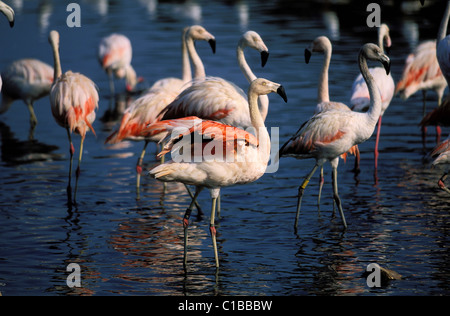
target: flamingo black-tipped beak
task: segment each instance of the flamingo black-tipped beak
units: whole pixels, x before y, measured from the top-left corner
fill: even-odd
[[[287,104],[287,97],[284,87],[280,85],[278,89],[277,90],[277,94],[279,94]]]
[[[269,56],[269,52],[267,51],[262,51],[261,54],[261,63],[262,67],[264,67],[268,60]]]
[[[426,0],[420,0],[421,5],[423,6],[425,1]]]
[[[14,20],[9,22],[11,28],[15,27],[14,26]]]
[[[208,42],[213,52],[214,55],[216,51],[216,40],[214,39],[210,39]]]
[[[308,64],[312,54],[311,55],[311,51],[309,49],[305,49],[304,56],[305,54],[305,63]]]
[[[383,67],[384,67],[386,71],[386,75],[389,75],[390,71],[390,69],[391,63],[389,59],[388,60],[384,60],[382,61]]]

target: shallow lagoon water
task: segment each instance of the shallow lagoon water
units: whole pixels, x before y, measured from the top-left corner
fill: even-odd
[[[35,57],[52,64],[51,50],[46,37],[52,28],[61,32],[61,54],[63,70],[78,71],[90,77],[98,86],[101,99],[94,127],[98,136],[89,133],[86,138],[76,206],[68,206],[66,189],[69,163],[67,135],[52,118],[48,97],[35,102],[35,110],[39,122],[32,141],[28,140],[29,126],[27,108],[18,100],[0,119],[1,150],[0,173],[0,293],[7,295],[446,295],[450,294],[449,241],[449,196],[436,187],[442,170],[431,169],[425,155],[436,143],[432,126],[424,145],[418,125],[422,114],[422,100],[420,92],[405,102],[396,96],[383,117],[378,171],[374,174],[373,161],[374,137],[361,145],[361,174],[352,172],[354,158],[339,162],[339,190],[349,228],[343,232],[339,216],[332,216],[331,173],[329,166],[325,168],[325,184],[319,211],[317,206],[318,174],[312,180],[303,199],[298,230],[293,229],[297,188],[314,164],[313,160],[282,159],[277,172],[266,174],[255,183],[222,189],[222,211],[217,223],[220,270],[217,276],[208,228],[210,200],[206,191],[200,195],[199,201],[206,215],[199,220],[195,215],[189,231],[190,239],[188,271],[182,270],[183,240],[182,218],[190,199],[182,185],[161,183],[143,176],[140,200],[136,200],[135,165],[143,143],[125,142],[116,147],[104,146],[104,141],[118,123],[121,117],[108,115],[116,109],[116,103],[109,98],[108,82],[95,57],[100,37],[119,31],[129,37],[133,45],[133,64],[147,85],[160,78],[181,75],[180,38],[182,27],[199,23],[217,37],[217,51],[214,56],[206,43],[196,43],[208,75],[225,77],[246,90],[248,86],[236,63],[235,49],[242,32],[251,29],[259,32],[271,52],[267,65],[261,69],[258,53],[246,50],[247,60],[257,75],[284,84],[289,100],[286,105],[278,96],[271,96],[267,127],[279,127],[280,142],[285,141],[314,111],[318,73],[322,64],[322,55],[314,54],[306,66],[302,52],[317,35],[328,35],[334,45],[330,71],[330,96],[334,100],[348,103],[352,83],[358,72],[356,61],[358,50],[363,43],[376,40],[376,30],[367,27],[365,6],[358,1],[329,4],[325,2],[259,1],[79,1],[82,11],[80,28],[66,27],[66,5],[58,1],[7,1],[16,11],[16,26],[11,30],[4,19],[0,22],[0,35],[4,43],[0,49],[1,67],[18,58]],[[399,80],[405,57],[417,43],[436,36],[443,3],[430,1],[430,6],[415,10],[411,0],[412,9],[406,6],[382,6],[382,20],[390,25],[393,44],[390,53],[394,81]],[[404,277],[380,288],[369,288],[362,274],[369,263],[376,263],[399,272]],[[81,288],[69,288],[66,282],[70,262],[81,266]],[[157,163],[153,143],[147,151],[144,168],[148,170]],[[436,96],[428,93],[428,109],[435,108]],[[115,81],[118,92],[124,91],[123,82]],[[448,136],[449,129],[443,126],[443,137]],[[79,147],[79,137],[74,137],[75,149]]]

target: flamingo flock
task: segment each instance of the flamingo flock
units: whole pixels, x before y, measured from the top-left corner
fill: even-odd
[[[181,75],[156,79],[150,88],[142,92],[124,111],[119,126],[106,138],[105,143],[111,145],[127,140],[143,142],[143,147],[136,164],[136,188],[139,193],[141,176],[146,175],[162,182],[177,182],[196,187],[183,218],[184,242],[184,267],[187,265],[190,216],[195,205],[201,211],[196,199],[204,188],[209,190],[211,201],[209,229],[217,268],[220,264],[217,242],[216,213],[220,212],[220,190],[225,187],[252,183],[264,176],[271,157],[271,141],[265,122],[269,112],[269,93],[277,93],[288,103],[287,94],[282,84],[257,76],[247,62],[244,51],[247,47],[256,50],[261,57],[261,69],[268,62],[269,50],[259,33],[251,30],[244,32],[237,42],[236,53],[237,63],[249,86],[243,87],[217,76],[209,76],[195,46],[195,42],[206,41],[216,52],[216,37],[200,25],[191,25],[181,30]],[[276,158],[278,164],[287,157],[316,160],[297,189],[297,205],[294,227],[297,231],[303,197],[307,186],[316,171],[320,169],[319,205],[323,181],[323,165],[329,161],[332,168],[333,203],[338,209],[343,229],[347,229],[348,225],[338,187],[338,167],[340,158],[345,159],[350,154],[356,155],[355,170],[359,172],[359,145],[369,140],[377,128],[374,153],[374,170],[378,168],[378,148],[382,118],[396,94],[405,100],[421,89],[423,96],[423,117],[420,124],[424,133],[427,125],[444,126],[450,125],[450,97],[444,98],[444,92],[450,78],[450,35],[446,37],[450,6],[449,0],[436,39],[423,42],[407,57],[402,75],[396,86],[390,72],[391,60],[383,49],[392,45],[387,24],[379,26],[377,43],[361,43],[354,67],[361,72],[349,89],[351,96],[348,105],[330,98],[328,81],[332,52],[332,42],[325,36],[318,36],[305,51],[305,62],[309,63],[312,53],[324,53],[323,65],[318,78],[317,103],[311,105],[311,117],[299,119],[299,127],[278,150]],[[57,31],[51,30],[48,39],[53,57],[53,66],[32,58],[16,60],[5,67],[1,74],[0,87],[2,95],[0,114],[7,111],[15,100],[21,100],[26,104],[29,114],[31,139],[38,120],[34,111],[34,101],[49,95],[51,112],[56,123],[66,130],[69,143],[69,180],[67,188],[68,203],[75,206],[85,137],[89,131],[96,135],[93,127],[100,98],[97,85],[87,76],[70,70],[63,72],[59,48],[66,43]],[[125,80],[126,91],[134,91],[138,82],[143,80],[132,65],[132,43],[124,34],[114,33],[100,39],[97,54],[100,67],[107,74],[111,96],[116,94],[115,78]],[[450,188],[444,183],[450,171],[450,135],[444,142],[439,141],[429,154],[433,159],[432,166],[443,165],[447,168],[438,181],[438,187],[450,195]],[[159,164],[144,172],[143,161],[149,142],[160,144]],[[81,136],[74,194],[72,198],[71,181],[75,149],[71,140],[74,133]],[[438,108],[426,114],[425,95],[427,90],[434,90],[438,96]],[[14,24],[14,10],[0,0],[0,11],[6,16],[12,28]],[[382,67],[369,68],[368,61],[378,62]],[[163,158],[170,153],[171,159]]]

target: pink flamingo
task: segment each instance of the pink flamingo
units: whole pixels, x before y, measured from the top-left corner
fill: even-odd
[[[395,84],[391,74],[387,74],[383,68],[377,67],[371,68],[369,70],[375,81],[376,85],[380,91],[382,103],[381,112],[377,125],[377,129],[374,153],[374,168],[377,169],[379,152],[378,150],[382,118],[393,97],[395,88]],[[352,87],[352,93],[350,101],[352,110],[364,112],[369,108],[370,102],[370,97],[368,87],[361,73],[355,80]],[[385,41],[387,47],[391,47],[391,39],[389,35],[389,29],[386,24],[382,24],[378,29],[378,45],[384,54],[383,44]]]
[[[201,190],[205,187],[210,190],[212,202],[210,224],[210,230],[215,256],[215,266],[219,268],[219,263],[216,240],[215,217],[216,202],[222,187],[253,182],[260,178],[264,173],[270,157],[270,138],[258,107],[258,95],[276,92],[282,96],[285,101],[287,100],[283,87],[279,84],[260,78],[251,83],[248,93],[248,105],[252,124],[256,132],[256,136],[241,129],[217,122],[198,119],[198,123],[191,127],[188,132],[180,133],[175,131],[167,137],[167,141],[160,155],[172,150],[172,160],[156,167],[149,172],[152,177],[165,182],[181,182],[188,185],[194,185],[197,189],[190,205],[185,214],[183,222],[185,236],[184,241],[184,265],[186,268],[187,256],[187,246],[188,240],[187,231],[190,215],[196,199]],[[180,161],[174,157],[174,151],[180,152],[180,144],[185,150],[191,149],[192,156]],[[195,142],[196,135],[200,135],[201,143]],[[200,149],[200,156],[197,156],[197,149]],[[212,155],[208,155],[207,147]],[[190,140],[195,139],[193,144]]]
[[[2,1],[0,1],[0,12],[5,15],[9,22],[11,28],[12,27],[14,26],[15,18],[15,13],[13,9]]]
[[[6,112],[14,101],[19,99],[23,100],[29,110],[30,118],[30,124],[31,128],[29,137],[33,139],[33,133],[34,129],[37,124],[37,119],[35,114],[33,105],[35,101],[49,94],[53,80],[53,67],[37,59],[19,59],[21,60],[14,61],[3,70],[1,75],[3,79],[2,102],[2,106],[0,109],[0,114]]]
[[[328,82],[328,71],[332,53],[332,45],[329,39],[325,36],[318,36],[305,51],[305,62],[308,64],[313,52],[317,52],[324,53],[324,59],[322,69],[319,80],[318,91],[318,96],[317,103],[314,114],[330,110],[335,110],[352,111],[346,104],[340,102],[330,101]],[[355,170],[359,169],[359,150],[357,144],[348,152],[357,156],[355,163]],[[318,198],[318,205],[320,205],[321,193],[324,181],[323,172],[323,166],[321,166],[320,171],[319,191]],[[340,157],[346,160],[347,152]]]
[[[137,141],[145,141],[144,147],[138,159],[136,167],[137,173],[137,180],[136,184],[137,190],[139,193],[140,182],[140,178],[142,171],[142,163],[149,142],[158,142],[161,138],[155,137],[155,135],[146,135],[142,133],[146,126],[160,120],[162,116],[160,113],[169,103],[173,101],[184,88],[189,84],[192,77],[189,61],[189,56],[193,62],[194,78],[199,79],[205,77],[205,70],[202,62],[195,48],[194,42],[198,40],[203,40],[209,42],[214,54],[215,50],[215,37],[200,25],[194,25],[183,30],[182,41],[182,79],[171,77],[161,79],[154,83],[150,90],[131,104],[125,111],[121,121],[120,127],[109,136],[105,142],[111,144],[117,143],[125,139]]]
[[[137,83],[143,79],[138,78],[136,72],[131,64],[132,58],[132,46],[130,40],[125,35],[114,33],[101,39],[98,49],[98,59],[102,67],[108,75],[111,93],[113,96],[115,92],[114,81],[114,77],[122,79],[125,78],[126,86],[126,90],[129,92],[133,91]]]
[[[439,164],[442,164],[446,166],[446,171],[445,169],[444,173],[440,179],[439,178],[438,184],[439,188],[440,188],[450,194],[450,189],[446,186],[444,182],[448,176],[450,163],[450,135],[446,140],[436,146],[432,151],[430,155],[435,158],[432,164],[433,167]]]
[[[59,52],[59,33],[56,31],[50,31],[49,40],[53,51],[54,63],[54,75],[53,84],[50,93],[50,100],[52,113],[54,118],[58,124],[66,129],[70,144],[70,159],[69,180],[68,193],[70,188],[70,179],[72,171],[72,165],[73,155],[75,151],[72,143],[71,134],[73,132],[80,134],[81,140],[79,153],[78,166],[76,172],[76,183],[74,201],[76,201],[76,194],[84,141],[86,133],[90,130],[96,135],[92,125],[96,116],[95,112],[98,108],[98,104],[99,98],[96,86],[92,80],[79,73],[74,73],[70,70],[62,74]]]
[[[312,170],[306,177],[298,190],[297,210],[295,224],[295,230],[297,227],[303,193],[311,178],[317,169],[323,165],[326,161],[330,161],[332,168],[332,177],[334,201],[338,207],[344,228],[348,228],[346,222],[338,193],[337,176],[337,169],[339,161],[339,156],[349,151],[352,147],[365,141],[370,138],[373,133],[381,112],[382,103],[380,94],[375,81],[370,72],[367,65],[367,59],[381,62],[389,74],[390,67],[390,60],[377,45],[369,43],[364,45],[361,49],[359,55],[359,67],[363,77],[367,84],[370,96],[370,106],[367,112],[362,113],[358,112],[336,109],[318,113],[303,124],[300,128],[281,148],[279,152],[279,157],[288,156],[300,159],[313,158],[317,161]]]

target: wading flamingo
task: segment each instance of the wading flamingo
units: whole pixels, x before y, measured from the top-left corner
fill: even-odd
[[[132,58],[132,47],[130,39],[123,34],[113,33],[101,39],[98,49],[98,59],[102,68],[108,74],[111,95],[115,95],[114,77],[121,79],[125,78],[126,85],[126,89],[129,93],[133,90],[140,79],[137,76],[136,72],[131,64]]]
[[[187,246],[188,240],[187,231],[190,215],[197,197],[201,190],[206,187],[210,190],[212,200],[210,224],[210,230],[214,251],[216,268],[220,267],[216,242],[215,215],[216,203],[221,188],[232,185],[249,183],[257,180],[264,174],[270,157],[270,138],[258,107],[258,95],[276,92],[287,102],[286,94],[282,85],[260,78],[251,83],[248,93],[248,105],[252,124],[256,132],[256,136],[238,128],[217,122],[198,119],[199,123],[190,128],[188,132],[180,135],[177,131],[167,137],[168,141],[160,154],[166,153],[180,144],[180,138],[188,141],[187,145],[191,150],[192,155],[197,155],[197,148],[201,151],[200,156],[190,156],[184,161],[177,162],[172,151],[172,160],[156,167],[149,172],[150,176],[165,182],[179,182],[196,186],[196,191],[191,203],[185,214],[183,221],[184,231],[184,264],[186,268],[187,258]],[[195,142],[196,138],[195,134],[200,135],[200,142]],[[211,149],[212,156],[208,156],[207,148]],[[190,140],[194,138],[194,144]],[[214,154],[220,151],[222,154]]]
[[[438,187],[450,194],[450,189],[446,186],[444,182],[446,179],[450,170],[450,135],[446,140],[439,144],[432,150],[431,155],[435,159],[432,163],[433,167],[439,164],[445,165],[445,169],[444,173],[438,182]]]
[[[316,161],[314,167],[304,180],[298,190],[297,210],[295,222],[295,230],[297,227],[303,193],[306,187],[317,168],[321,167],[326,161],[330,161],[332,168],[332,177],[334,200],[339,210],[344,228],[348,227],[347,226],[340,199],[338,194],[337,173],[337,169],[339,161],[339,156],[349,151],[352,147],[365,141],[370,138],[374,131],[377,122],[381,113],[381,98],[380,93],[370,72],[367,65],[367,59],[381,62],[389,74],[390,67],[390,60],[377,45],[369,43],[363,46],[359,53],[358,61],[360,70],[367,84],[370,95],[370,106],[368,111],[364,113],[344,110],[331,110],[318,113],[304,123],[296,133],[280,148],[279,157],[286,156],[294,157],[299,159],[314,158]]]
[[[15,18],[15,13],[13,9],[2,1],[0,1],[0,12],[5,15],[9,22],[11,28],[12,27],[14,26]]]
[[[387,74],[383,68],[377,67],[368,69],[373,77],[380,92],[382,104],[381,109],[381,113],[377,125],[377,129],[374,152],[374,168],[377,169],[378,163],[378,158],[379,154],[378,150],[382,118],[393,97],[395,89],[395,84],[391,74]],[[352,87],[352,92],[350,102],[352,110],[363,112],[367,111],[370,105],[370,97],[368,87],[361,73],[355,80]],[[381,24],[378,30],[378,45],[384,54],[384,43],[386,43],[386,47],[391,47],[391,39],[389,33],[389,27],[385,24]]]
[[[15,16],[14,10],[12,8],[1,1],[0,2],[0,12],[6,16],[10,24],[10,28],[14,26]],[[0,92],[2,89],[2,79],[0,75]]]
[[[346,104],[339,102],[330,101],[329,94],[328,73],[332,52],[332,45],[329,39],[325,36],[319,36],[313,41],[309,47],[305,49],[305,62],[308,64],[310,60],[312,53],[317,52],[324,53],[324,59],[322,68],[319,79],[317,103],[314,114],[330,110],[336,110],[351,111],[349,107]],[[323,172],[323,166],[320,167],[320,176],[318,200],[318,207],[320,204],[321,194],[324,181]],[[349,152],[350,153],[356,155],[355,170],[358,170],[359,166],[359,150],[356,144]],[[346,160],[347,153],[340,156],[345,160]]]
[[[3,80],[2,101],[0,110],[0,114],[6,112],[15,100],[23,100],[29,110],[30,118],[30,129],[29,138],[33,139],[33,132],[37,123],[37,119],[35,114],[33,105],[35,101],[49,94],[53,80],[53,67],[37,59],[21,59],[13,62],[4,69],[1,74]]]
[[[78,165],[76,172],[76,182],[74,198],[76,204],[76,196],[78,180],[85,136],[87,131],[91,130],[95,136],[95,132],[92,126],[96,116],[95,112],[98,108],[98,104],[99,98],[96,86],[92,80],[79,73],[74,73],[69,70],[63,74],[62,72],[59,51],[59,32],[52,30],[49,35],[49,41],[53,50],[54,64],[54,75],[53,84],[50,93],[50,100],[52,113],[54,118],[58,124],[66,129],[70,145],[70,163],[69,176],[68,195],[70,198],[70,183],[71,179],[73,155],[75,151],[72,143],[71,132],[80,133],[81,139],[79,154]]]
[[[142,133],[146,126],[160,120],[161,116],[160,112],[179,95],[192,78],[189,57],[191,58],[194,72],[194,79],[200,79],[205,77],[205,68],[195,48],[195,41],[203,40],[208,42],[215,54],[215,37],[204,28],[198,25],[194,25],[183,30],[182,39],[182,79],[171,77],[158,80],[147,93],[132,103],[124,112],[121,122],[120,127],[115,131],[106,139],[106,143],[113,144],[124,140],[145,141],[144,146],[138,159],[136,167],[137,175],[136,187],[139,194],[140,180],[142,169],[142,163],[149,142],[158,142],[162,137],[155,138],[155,135],[146,135]]]

